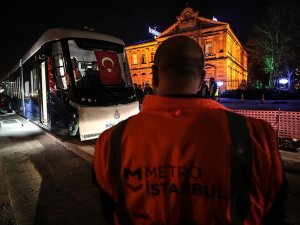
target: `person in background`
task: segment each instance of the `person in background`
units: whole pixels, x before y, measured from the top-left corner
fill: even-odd
[[[144,96],[149,95],[153,95],[153,90],[149,84],[148,81],[144,84],[146,85],[144,89]]]
[[[203,81],[203,82],[198,93],[197,93],[199,97],[208,98],[209,98],[209,88],[206,81]]]
[[[92,61],[91,64],[91,68],[87,68],[85,72],[85,75],[89,77],[95,77],[99,78],[99,76],[98,65],[96,61]]]
[[[142,104],[143,99],[144,95],[143,90],[142,90],[140,85],[137,85],[137,83],[134,83],[134,89],[136,94],[137,100],[138,100],[140,105]]]
[[[76,58],[74,57],[72,60],[72,66],[75,79],[75,81],[76,81],[82,78],[81,72],[80,71],[78,67],[78,62]]]
[[[96,88],[100,86],[100,80],[99,75],[100,77],[100,73],[98,70],[98,65],[96,61],[93,61],[91,64],[91,68],[87,68],[85,71],[84,76],[76,82],[78,88]]]
[[[216,99],[218,95],[218,86],[213,77],[212,76],[209,80],[209,97],[214,100],[216,100]]]
[[[141,112],[119,123],[101,134],[96,142],[94,156],[94,166],[95,178],[100,186],[104,213],[109,223],[118,225],[161,224],[169,225],[178,224],[182,225],[201,224],[211,225],[222,224],[242,224],[247,225],[270,224],[283,224],[286,186],[282,163],[278,148],[276,135],[270,124],[265,121],[243,116],[233,112],[212,99],[199,98],[196,93],[205,78],[203,53],[199,44],[192,39],[185,36],[174,36],[161,43],[156,52],[152,68],[153,74],[153,87],[154,95],[145,95]]]

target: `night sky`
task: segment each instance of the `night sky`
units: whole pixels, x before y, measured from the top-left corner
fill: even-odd
[[[122,2],[110,0],[105,1],[101,0],[95,1],[84,0],[80,1],[42,1],[22,0],[18,1],[6,1],[7,7],[1,6],[0,13],[1,34],[0,51],[0,77],[8,72],[44,32],[49,28],[76,28],[81,29],[85,26],[94,28],[96,32],[104,33],[117,36],[123,39],[127,45],[142,40],[151,39],[152,37],[148,32],[148,26],[155,27],[161,32],[176,22],[176,18],[185,6],[187,1],[181,0],[146,0],[126,0]],[[238,0],[189,0],[188,3],[195,11],[199,11],[199,15],[209,18],[217,17],[219,21],[228,22],[231,26],[233,30],[242,43],[246,41],[250,31],[255,23],[262,21],[264,17],[264,11],[268,4],[263,0],[256,0],[248,1]]]

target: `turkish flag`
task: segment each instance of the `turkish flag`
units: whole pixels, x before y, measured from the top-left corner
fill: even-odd
[[[114,85],[122,83],[121,72],[120,66],[117,53],[113,52],[103,51],[95,51],[95,53],[97,60],[100,72],[99,76],[100,80],[100,83],[106,85]]]

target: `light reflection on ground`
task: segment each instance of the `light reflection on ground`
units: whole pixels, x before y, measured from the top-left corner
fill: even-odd
[[[14,113],[1,113],[0,116],[0,137],[22,137],[38,135],[43,133],[43,132],[39,127]]]

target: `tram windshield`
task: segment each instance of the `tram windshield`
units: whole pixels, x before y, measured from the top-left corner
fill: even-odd
[[[78,89],[97,89],[101,87],[132,87],[132,83],[127,60],[125,52],[124,46],[114,43],[103,41],[84,39],[76,39],[72,40],[68,40],[68,43],[72,65],[74,80],[75,78],[75,83]]]

